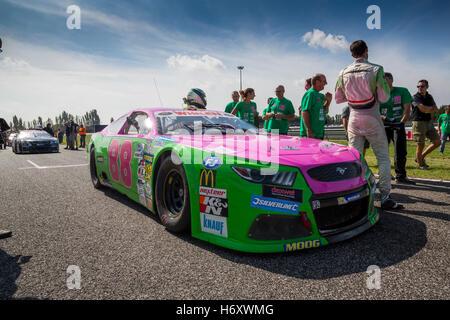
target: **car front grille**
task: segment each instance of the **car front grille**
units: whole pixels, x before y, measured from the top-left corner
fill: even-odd
[[[370,197],[370,190],[367,184],[356,189],[343,193],[324,194],[313,196],[311,199],[311,203],[315,220],[319,231],[322,236],[330,235],[342,232],[353,228],[366,221],[369,213]]]
[[[343,163],[338,163],[325,165],[316,167],[308,170],[307,173],[312,179],[317,180],[323,182],[332,182],[346,180],[350,179],[355,178],[361,175],[361,169],[360,165],[356,162],[345,162]]]

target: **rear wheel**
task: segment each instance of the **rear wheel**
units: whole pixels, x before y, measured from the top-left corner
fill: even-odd
[[[94,188],[98,189],[102,188],[102,184],[101,184],[99,179],[97,175],[96,160],[95,151],[93,147],[92,148],[90,154],[90,173],[92,182],[94,186]]]
[[[156,205],[159,216],[162,223],[168,230],[175,232],[183,232],[188,230],[190,225],[190,215],[189,190],[186,175],[182,164],[178,165],[173,163],[170,157],[166,157],[162,162],[157,175],[155,191]]]

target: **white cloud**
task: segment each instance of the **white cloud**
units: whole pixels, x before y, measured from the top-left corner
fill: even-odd
[[[201,70],[210,71],[221,70],[225,70],[226,68],[222,61],[216,58],[212,57],[208,55],[204,55],[201,57],[192,57],[185,55],[181,55],[177,54],[179,55],[169,57],[167,60],[168,65],[172,68],[180,69],[186,71],[192,71]]]
[[[350,44],[346,39],[345,36],[341,35],[326,34],[322,31],[318,29],[314,29],[312,32],[308,32],[302,37],[302,41],[308,43],[308,45],[315,48],[320,47],[325,48],[334,53],[338,51],[344,50],[349,48]]]

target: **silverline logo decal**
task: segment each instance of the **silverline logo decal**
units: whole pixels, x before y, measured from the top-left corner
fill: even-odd
[[[267,198],[253,194],[251,201],[251,207],[274,211],[287,213],[298,214],[299,212],[299,208],[300,204],[297,202],[275,199],[271,198]]]

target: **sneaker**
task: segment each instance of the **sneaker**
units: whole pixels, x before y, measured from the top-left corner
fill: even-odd
[[[0,239],[2,239],[7,238],[12,236],[12,232],[8,230],[0,230]]]
[[[417,162],[419,165],[419,168],[421,169],[425,169],[429,168],[429,165],[427,165],[425,159],[422,159],[422,164],[420,164],[418,163],[418,159],[417,161],[417,157],[415,160],[416,164]]]
[[[381,208],[384,210],[399,210],[404,209],[404,206],[400,204],[399,204],[388,196],[388,198],[384,200],[381,204]]]
[[[415,182],[411,180],[406,177],[399,177],[395,178],[395,180],[396,183],[400,183],[407,184],[416,185],[416,183]]]

